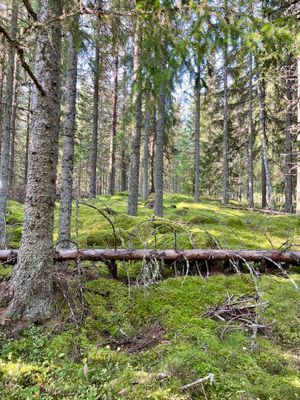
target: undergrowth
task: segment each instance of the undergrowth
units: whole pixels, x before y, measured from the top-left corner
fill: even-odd
[[[255,338],[256,347],[252,348],[252,333],[241,325],[228,330],[227,322],[204,316],[205,311],[222,303],[228,295],[256,297],[254,283],[250,274],[211,275],[206,278],[186,275],[186,270],[176,271],[180,276],[174,276],[174,269],[161,268],[155,284],[143,280],[142,263],[119,264],[119,281],[110,279],[105,265],[101,263],[83,263],[83,275],[78,278],[75,266],[71,263],[56,272],[63,285],[58,285],[55,317],[44,326],[30,326],[16,333],[0,329],[0,400],[52,399],[119,400],[186,400],[195,399],[226,400],[300,400],[300,324],[299,293],[288,279],[277,276],[261,276],[258,281],[261,300],[268,303],[267,309],[257,311],[269,327],[267,334],[258,333]],[[82,247],[101,247],[164,248],[218,247],[239,248],[284,248],[299,249],[299,219],[294,216],[278,215],[273,216],[222,207],[218,202],[205,201],[196,205],[191,198],[184,196],[166,196],[164,220],[149,220],[153,212],[141,205],[138,218],[126,216],[126,196],[118,195],[111,198],[95,199],[92,204],[107,214],[116,228],[117,241],[109,223],[98,211],[80,204],[78,212],[78,237],[76,237],[76,208],[74,204],[73,238]],[[8,227],[12,232],[10,247],[19,247],[18,231],[23,217],[21,205],[10,201]],[[208,375],[214,374],[214,382],[196,386],[188,390],[181,390],[182,386]],[[0,280],[8,280],[11,272],[10,267],[2,266],[0,272]],[[291,277],[300,285],[299,274]]]

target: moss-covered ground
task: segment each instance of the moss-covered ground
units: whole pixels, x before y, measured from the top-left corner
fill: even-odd
[[[127,198],[126,193],[121,193],[112,197],[103,196],[85,203],[98,207],[100,212],[84,204],[80,203],[77,208],[75,203],[73,209],[73,226],[72,237],[80,247],[108,247],[112,248],[115,244],[119,247],[150,248],[172,248],[187,249],[192,247],[201,248],[268,249],[283,249],[287,247],[294,250],[300,247],[300,218],[294,215],[272,215],[225,207],[218,201],[212,199],[204,198],[199,204],[195,204],[192,197],[181,195],[165,195],[164,219],[152,219],[153,211],[140,202],[138,217],[131,217],[126,214]],[[18,248],[21,236],[21,225],[23,217],[23,205],[11,201],[8,208],[7,223],[7,230],[10,248]],[[101,213],[109,217],[116,229],[116,241],[109,221]],[[56,228],[58,221],[58,207],[56,207],[55,222]]]
[[[116,399],[141,400],[148,399],[157,400],[222,399],[243,400],[300,400],[300,294],[289,279],[273,275],[260,276],[258,280],[260,300],[268,303],[267,309],[258,309],[258,320],[269,327],[264,333],[258,333],[254,340],[252,332],[238,324],[228,327],[228,322],[203,316],[208,308],[221,304],[228,295],[255,297],[256,293],[251,274],[212,275],[205,279],[199,276],[177,276],[166,268],[160,270],[154,285],[142,276],[140,263],[120,266],[120,281],[109,279],[106,269],[101,263],[86,264],[78,278],[76,266],[69,264],[56,271],[57,301],[55,317],[45,325],[27,327],[17,333],[0,330],[0,399],[61,399],[112,400]],[[126,216],[126,196],[118,195],[111,198],[95,199],[92,204],[107,214],[116,227],[117,240],[116,244],[110,223],[95,210],[80,204],[78,212],[78,238],[74,229],[74,237],[82,247],[139,247],[184,248],[197,247],[262,248],[299,247],[299,217],[280,215],[273,216],[221,207],[220,203],[207,200],[196,206],[191,198],[183,196],[167,196],[165,208],[167,221],[149,220],[152,211],[141,206],[139,216],[135,218]],[[12,228],[11,245],[19,246],[18,224],[22,219],[22,206],[11,201],[8,223]],[[214,382],[196,386],[185,391],[179,388],[209,374],[214,374]],[[2,280],[9,279],[10,267],[1,267]],[[300,276],[292,273],[291,277],[300,287]],[[151,268],[143,271],[151,277]]]

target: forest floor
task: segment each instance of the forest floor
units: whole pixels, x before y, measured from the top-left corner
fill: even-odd
[[[296,285],[300,286],[300,276],[295,266],[288,277],[279,276],[281,272],[253,277],[250,273],[238,274],[229,271],[225,274],[188,275],[186,265],[179,265],[176,270],[167,266],[161,268],[155,263],[132,263],[119,264],[119,280],[112,280],[104,263],[91,263],[56,265],[55,278],[57,300],[55,317],[45,325],[27,327],[22,330],[0,329],[0,399],[72,399],[187,400],[191,399],[276,400],[300,400],[300,295]],[[219,202],[207,198],[197,205],[187,196],[166,196],[165,219],[151,219],[152,211],[141,204],[138,217],[126,216],[126,197],[121,194],[110,198],[102,197],[86,203],[98,207],[100,212],[80,203],[77,214],[74,204],[73,237],[80,247],[159,248],[179,248],[286,249],[298,250],[300,246],[300,219],[294,216],[266,214],[223,207]],[[11,247],[19,247],[23,214],[22,205],[10,201],[7,221]],[[7,282],[11,273],[11,267],[1,266],[0,279]],[[208,376],[212,378],[187,389],[181,387]]]

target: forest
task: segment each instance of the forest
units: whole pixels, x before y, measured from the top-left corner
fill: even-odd
[[[0,0],[0,400],[62,399],[109,400],[298,400],[300,396],[300,15],[300,0]]]

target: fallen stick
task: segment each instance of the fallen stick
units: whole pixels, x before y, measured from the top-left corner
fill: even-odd
[[[204,250],[200,249],[186,250],[135,250],[119,249],[115,250],[109,249],[89,249],[83,250],[69,249],[67,250],[56,250],[53,255],[54,261],[59,262],[75,260],[106,261],[118,260],[121,261],[130,261],[153,260],[153,259],[171,261],[197,261],[206,260],[227,261],[225,260],[256,261],[271,260],[278,263],[291,263],[294,265],[300,265],[300,251],[289,251],[284,252],[272,250],[268,251],[264,250]],[[0,250],[0,262],[15,263],[18,256],[18,250]]]
[[[209,381],[211,385],[214,381],[214,375],[215,374],[211,373],[205,377],[199,379],[193,382],[180,387],[180,390],[186,390],[191,388]]]

